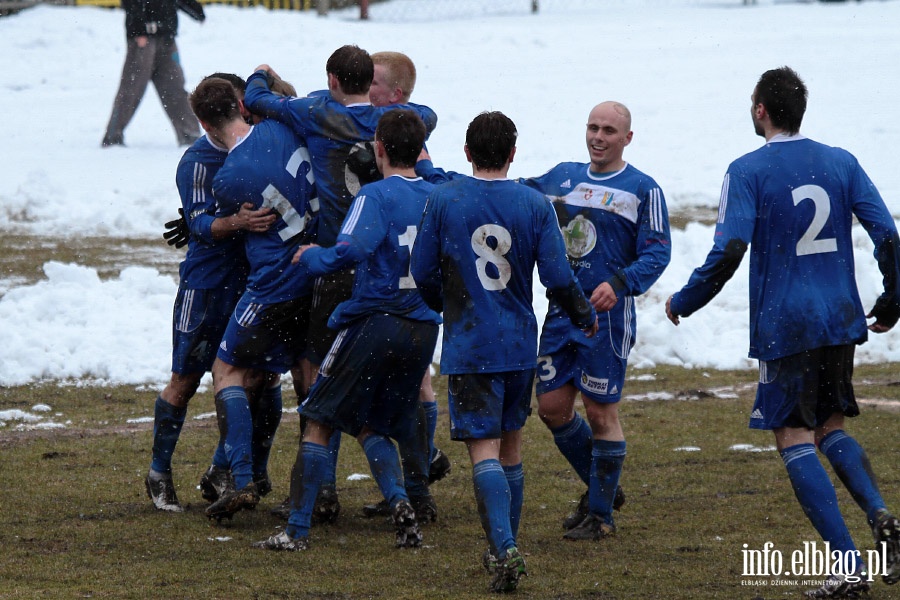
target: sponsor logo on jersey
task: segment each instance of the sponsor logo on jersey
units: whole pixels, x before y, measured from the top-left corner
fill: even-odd
[[[560,183],[560,188],[565,189],[570,189],[571,187],[571,181],[572,180],[568,179],[561,184]]]
[[[764,418],[763,414],[759,408],[752,410],[751,416],[751,420],[763,420]]]
[[[604,378],[603,379],[590,376],[585,373],[582,373],[581,380],[582,387],[587,391],[598,394],[606,395],[608,388],[608,379]]]
[[[223,339],[221,343],[220,344],[219,348],[223,350],[227,351],[227,345],[225,340]]]
[[[597,233],[595,225],[583,215],[579,214],[568,223],[562,230],[566,245],[568,255],[573,259],[577,259],[583,257],[591,252],[595,248],[597,241]]]
[[[619,392],[618,388],[615,384],[611,390],[610,389],[609,395],[617,395]]]

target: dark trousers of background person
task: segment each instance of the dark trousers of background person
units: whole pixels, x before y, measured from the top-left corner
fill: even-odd
[[[118,90],[111,115],[102,144],[106,146],[124,144],[123,132],[135,113],[145,93],[148,83],[152,81],[164,108],[175,130],[178,145],[189,145],[200,136],[199,125],[191,110],[185,88],[185,77],[179,61],[178,49],[174,38],[149,36],[146,46],[140,48],[135,38],[128,39],[126,57]]]

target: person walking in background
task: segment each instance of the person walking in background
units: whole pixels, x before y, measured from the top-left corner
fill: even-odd
[[[181,9],[191,17],[202,23],[205,19],[203,7],[197,0],[122,0],[125,16],[127,50],[118,91],[115,98],[111,116],[101,143],[101,147],[124,146],[124,131],[134,115],[143,97],[149,81],[153,82],[165,111],[175,130],[177,142],[181,146],[190,146],[200,135],[199,125],[190,108],[177,46],[175,40],[178,24],[177,9]]]

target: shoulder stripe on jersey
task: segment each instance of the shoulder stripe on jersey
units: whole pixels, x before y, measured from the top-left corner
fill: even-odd
[[[722,186],[717,219],[717,223],[723,223],[725,219],[727,207],[727,200],[730,183],[730,174],[726,174]]]
[[[357,197],[353,204],[353,209],[345,219],[344,224],[340,232],[340,233],[348,235],[352,233],[358,221],[364,205],[366,197],[365,195]]]
[[[193,189],[193,204],[200,204],[205,203],[206,199],[206,185],[205,185],[207,174],[206,166],[198,162],[194,166]]]
[[[661,190],[658,188],[653,188],[650,192],[649,200],[650,204],[649,210],[650,212],[650,225],[652,230],[656,232],[663,233],[664,231],[664,222],[661,195]]]

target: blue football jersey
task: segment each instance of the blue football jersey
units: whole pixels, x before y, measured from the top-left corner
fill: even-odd
[[[375,313],[386,313],[437,324],[441,322],[439,315],[425,304],[409,271],[410,255],[416,241],[419,226],[427,197],[433,186],[419,178],[409,179],[397,175],[362,187],[345,220],[335,246],[328,248],[311,248],[302,255],[301,262],[307,266],[311,275],[319,276],[357,264],[353,290],[351,298],[339,304],[330,317],[329,326],[336,329],[343,328],[357,318]]]
[[[317,238],[319,244],[326,247],[334,245],[344,219],[355,196],[363,183],[347,162],[354,153],[370,151],[377,124],[383,113],[400,108],[411,109],[418,113],[425,123],[427,132],[433,131],[438,119],[430,108],[413,104],[378,107],[367,104],[345,106],[331,98],[331,94],[300,98],[287,98],[276,95],[268,89],[265,72],[258,71],[248,78],[244,103],[253,111],[276,119],[287,124],[308,143],[321,204]]]
[[[618,293],[635,296],[644,293],[661,275],[671,259],[671,245],[667,209],[663,192],[653,179],[630,165],[614,173],[599,175],[591,172],[587,163],[560,163],[541,177],[519,180],[548,196],[556,211],[572,267],[584,290],[589,294],[601,283],[609,280]]]
[[[247,258],[250,264],[250,273],[247,284],[247,293],[254,303],[269,304],[282,302],[307,295],[311,291],[309,279],[302,270],[289,263],[300,244],[312,241],[318,207],[315,183],[310,164],[308,151],[298,136],[282,123],[267,119],[252,128],[247,136],[232,148],[224,164],[215,178],[213,188],[219,209],[217,214],[224,216],[236,213],[244,202],[251,202],[256,208],[270,207],[279,215],[274,225],[264,233],[247,233],[245,245]]]
[[[221,240],[213,240],[211,228],[216,212],[216,203],[212,191],[213,179],[225,161],[228,151],[216,146],[204,135],[185,151],[178,165],[176,173],[176,186],[179,192],[184,216],[191,233],[185,258],[179,266],[181,285],[188,289],[219,289],[229,286],[236,286],[243,289],[248,269],[243,247],[243,234],[239,233]]]
[[[671,309],[676,314],[687,316],[708,303],[725,283],[719,272],[736,242],[739,248],[738,261],[749,243],[750,249],[750,356],[767,361],[820,347],[864,342],[867,337],[867,324],[855,281],[852,228],[854,214],[872,238],[880,269],[885,276],[886,292],[881,301],[895,307],[900,297],[895,224],[872,182],[850,153],[802,137],[777,135],[764,146],[734,161],[729,167],[723,183],[713,247],[703,266],[695,270],[686,286],[672,298]]]
[[[580,327],[588,327],[595,320],[594,312],[584,298],[566,258],[565,247],[553,209],[544,196],[511,180],[484,180],[471,177],[463,177],[436,187],[429,197],[412,256],[411,272],[426,302],[433,308],[443,306],[444,329],[441,368],[443,374],[500,372],[534,368],[537,348],[537,325],[533,307],[533,272],[536,264],[541,282],[551,291],[570,290],[581,300],[580,312],[572,315]]]

